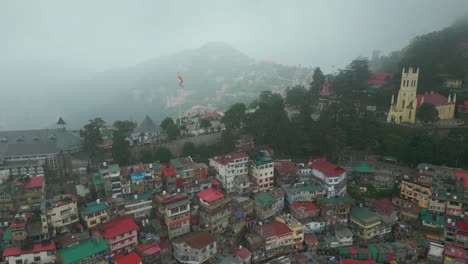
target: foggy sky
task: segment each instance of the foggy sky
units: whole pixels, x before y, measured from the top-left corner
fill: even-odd
[[[100,0],[76,1],[53,0],[33,1],[10,0],[0,2],[0,63],[13,67],[25,64],[64,66],[93,72],[134,65],[161,55],[173,53],[188,48],[195,48],[211,41],[223,41],[256,59],[274,60],[280,63],[320,66],[329,71],[332,65],[340,69],[358,56],[370,56],[372,50],[377,49],[384,53],[402,48],[415,36],[443,28],[468,11],[468,2],[464,0],[402,0],[380,1],[373,0],[295,1],[249,0],[237,1],[133,1]]]

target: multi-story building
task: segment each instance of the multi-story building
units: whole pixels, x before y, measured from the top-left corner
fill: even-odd
[[[348,219],[351,208],[353,203],[353,199],[345,197],[336,197],[334,198],[323,198],[318,200],[317,202],[320,208],[320,214],[322,219],[327,225],[346,224],[348,223]]]
[[[314,217],[318,217],[320,213],[320,209],[316,203],[312,202],[293,202],[289,204],[289,210],[294,218],[301,220]]]
[[[402,198],[418,203],[418,205],[422,208],[427,208],[429,207],[429,203],[432,193],[431,188],[423,185],[419,183],[410,181],[408,180],[402,180],[400,186],[400,194]]]
[[[258,191],[266,191],[274,187],[274,163],[272,158],[264,151],[258,151],[256,155],[255,159],[251,161],[249,166],[250,172],[250,176],[254,185],[254,189]]]
[[[178,193],[171,195],[164,192],[155,196],[154,202],[157,209],[156,214],[159,219],[164,221],[167,228],[168,236],[171,238],[177,237],[190,232],[190,220],[191,216],[190,205],[190,201],[188,197],[184,194]]]
[[[319,179],[320,181],[324,183],[327,189],[327,197],[343,196],[346,192],[346,170],[336,165],[329,162],[324,159],[318,159],[311,163],[312,172],[315,178]]]
[[[354,207],[351,211],[350,218],[350,227],[353,233],[363,239],[367,240],[377,236],[383,235],[391,231],[391,227],[387,226],[381,221],[381,217],[376,213],[373,212],[369,209],[365,207]]]
[[[223,194],[220,190],[213,188],[201,192],[196,195],[199,199],[199,215],[200,223],[202,227],[211,232],[217,232],[222,233],[226,228],[229,224],[229,218],[231,214],[231,199]]]
[[[291,246],[290,244],[291,249],[295,251],[297,250],[301,250],[304,239],[304,225],[301,223],[296,219],[290,215],[286,215],[275,217],[275,221],[278,221],[287,224],[288,226],[292,231],[292,237]]]
[[[405,221],[415,221],[419,218],[419,213],[421,209],[417,204],[410,201],[399,198],[393,198],[392,201],[393,204],[399,207],[399,212],[398,216],[400,220]]]
[[[120,253],[127,249],[132,249],[138,245],[138,233],[139,227],[135,224],[133,216],[126,216],[99,225],[93,228],[92,230],[102,236],[109,246],[110,252],[116,254]]]
[[[188,199],[183,199],[167,204],[165,208],[164,219],[165,224],[168,230],[168,235],[170,239],[183,235],[190,232],[190,217],[191,219],[190,203]]]
[[[192,182],[194,179],[195,169],[195,165],[191,157],[187,156],[188,157],[181,157],[173,159],[170,160],[170,164],[174,167],[177,173],[184,183],[185,184]]]
[[[298,179],[298,169],[295,164],[295,163],[290,160],[278,160],[274,162],[275,176],[275,181],[277,185],[277,186],[281,186],[285,184],[294,184]]]
[[[50,242],[46,243],[42,243],[28,244],[22,246],[10,247],[6,248],[3,252],[4,263],[12,264],[29,263],[55,263],[56,257],[56,248],[54,242]]]
[[[447,223],[446,224],[444,228],[444,239],[445,243],[450,244],[452,244],[465,249],[468,249],[468,220],[464,220],[460,219],[453,222]]]
[[[264,249],[266,257],[272,257],[291,253],[291,246],[294,242],[293,235],[293,231],[284,221],[273,220],[273,221],[263,224],[258,227],[258,232],[265,242]]]
[[[42,229],[43,233],[53,235],[58,234],[62,234],[70,231],[73,224],[78,223],[79,219],[77,204],[77,200],[75,196],[67,194],[63,195],[55,196],[48,200],[46,200],[41,203]]]
[[[14,241],[22,241],[26,239],[27,237],[27,224],[28,220],[31,216],[31,213],[24,213],[20,215],[18,213],[14,218],[12,222],[9,227],[11,231],[12,239]]]
[[[255,214],[258,219],[263,220],[271,217],[276,216],[279,211],[277,209],[277,202],[270,192],[259,192],[261,193],[256,193],[254,197],[254,210]]]
[[[107,263],[106,260],[110,253],[108,244],[103,238],[96,234],[91,238],[72,245],[68,247],[58,250],[57,263],[70,264],[91,264],[89,263],[103,264]]]
[[[66,130],[66,125],[62,118],[60,118],[55,129],[24,130],[12,131],[0,131],[0,169],[7,168],[11,169],[11,175],[18,176],[30,174],[35,171],[35,175],[45,173],[45,171],[41,173],[41,168],[37,166],[38,164],[32,161],[39,161],[40,164],[45,161],[44,166],[54,174],[62,176],[71,176],[71,161],[69,155],[80,151],[82,146],[82,140],[78,134]]]
[[[106,202],[102,202],[99,198],[95,201],[91,202],[84,205],[84,207],[80,208],[80,215],[87,228],[91,228],[99,224],[107,222],[109,219],[108,209],[109,209],[108,205]]]
[[[234,192],[238,194],[244,195],[248,195],[250,193],[251,189],[251,183],[249,178],[247,174],[246,175],[242,175],[238,176],[234,179]]]
[[[185,235],[174,240],[172,244],[173,246],[173,253],[174,257],[178,262],[190,264],[207,263],[211,258],[212,260],[217,252],[217,244],[214,237],[208,232],[202,231],[198,231]]]
[[[122,185],[120,173],[120,168],[118,164],[109,164],[108,166],[107,162],[103,162],[103,163],[99,168],[99,172],[103,181],[104,185],[104,188],[106,196],[118,197],[122,196]]]
[[[230,197],[232,201],[232,210],[231,223],[236,221],[239,220],[245,220],[245,219],[253,216],[253,201],[251,198],[243,196],[239,196],[235,195]]]
[[[44,199],[45,187],[45,177],[42,175],[30,177],[28,176],[22,176],[13,180],[12,186],[14,195],[17,202],[20,208],[20,210],[25,211],[29,209],[29,211],[36,209],[40,209],[40,202]]]
[[[153,191],[158,192],[162,191],[162,169],[160,163],[150,163],[144,165],[145,172],[144,189],[146,191]]]
[[[289,203],[296,202],[312,202],[327,196],[327,191],[325,187],[318,183],[308,181],[310,182],[303,182],[294,184],[290,184],[282,185],[281,187],[285,193],[285,198]]]
[[[146,218],[150,217],[153,207],[153,198],[152,193],[148,192],[136,194],[124,197],[124,209],[126,215],[132,215],[135,219]]]
[[[99,172],[95,172],[91,174],[91,179],[93,186],[93,190],[96,195],[97,198],[103,199],[106,195],[105,191],[104,182]]]
[[[175,169],[173,165],[163,165],[162,170],[162,176],[163,190],[167,191],[168,192],[175,192],[177,189],[177,175]]]
[[[238,191],[243,191],[244,188],[241,188],[237,185],[240,183],[242,184],[247,183],[244,187],[249,188],[250,184],[245,182],[245,178],[247,178],[248,172],[248,168],[249,158],[247,154],[242,152],[238,152],[236,153],[232,153],[222,156],[217,156],[213,158],[209,159],[209,165],[216,170],[217,174],[216,178],[220,181],[223,187],[227,193],[230,193]],[[244,179],[244,182],[241,181]]]

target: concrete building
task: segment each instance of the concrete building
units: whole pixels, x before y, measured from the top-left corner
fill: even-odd
[[[92,231],[99,234],[106,242],[109,246],[110,252],[117,254],[123,252],[127,249],[132,249],[138,245],[138,233],[139,227],[135,224],[133,216],[125,216],[99,225],[93,228]]]
[[[415,202],[422,208],[427,208],[429,207],[429,203],[432,192],[431,188],[423,185],[417,182],[413,182],[409,180],[402,180],[400,186],[400,194],[402,198]]]
[[[214,237],[210,233],[203,231],[197,231],[180,237],[173,241],[173,255],[176,260],[181,263],[194,264],[199,264],[208,262],[211,259],[213,259],[217,252],[217,244]]]
[[[317,202],[320,208],[320,214],[323,221],[328,225],[347,224],[349,216],[354,200],[350,198],[346,197],[336,197],[334,198],[327,198],[319,199]]]
[[[19,207],[21,211],[30,211],[36,209],[40,209],[40,204],[44,198],[46,182],[45,181],[45,177],[42,175],[30,177],[28,176],[22,176],[13,180],[12,185],[14,195]]]
[[[293,202],[289,204],[289,210],[293,217],[299,220],[301,220],[314,217],[318,217],[320,213],[320,209],[319,207],[316,203],[312,202]]]
[[[274,187],[274,162],[272,158],[264,151],[258,151],[256,155],[255,159],[250,162],[249,171],[250,169],[250,176],[254,185],[254,189],[257,191],[266,191]]]
[[[323,182],[327,190],[327,197],[343,196],[346,192],[346,170],[341,167],[336,165],[329,162],[325,159],[315,159],[317,160],[310,161],[309,164],[312,169],[313,176]]]
[[[241,181],[241,179],[247,178],[248,172],[249,157],[246,153],[240,152],[232,153],[222,156],[217,156],[213,158],[209,159],[209,166],[215,169],[217,173],[216,177],[221,183],[227,194],[238,191],[244,192],[242,187],[250,188],[250,183],[247,181]],[[235,185],[242,184],[241,187]]]
[[[43,233],[52,235],[61,234],[68,232],[71,230],[72,225],[78,223],[79,219],[77,204],[77,200],[75,196],[66,194],[67,195],[63,195],[55,196],[48,200],[46,200],[41,203],[42,227]]]
[[[185,234],[190,232],[190,219],[191,215],[190,206],[190,201],[188,197],[184,194],[178,193],[172,195],[164,192],[161,194],[156,195],[154,200],[155,204],[156,212],[156,216],[166,224],[167,230],[169,238],[174,238]]]
[[[326,188],[322,185],[318,183],[309,181],[310,182],[301,182],[299,183],[282,185],[281,187],[285,193],[285,198],[289,203],[296,202],[312,202],[327,196],[327,192]]]
[[[258,232],[265,242],[264,249],[266,257],[270,257],[288,254],[292,252],[296,249],[300,249],[302,247],[302,243],[304,239],[304,226],[292,218],[287,219],[278,217],[276,219],[268,223],[260,225],[258,228]]]
[[[32,263],[40,263],[49,264],[55,263],[56,257],[56,248],[54,242],[50,242],[48,243],[39,243],[31,244],[23,246],[19,246],[6,248],[3,252],[3,258],[6,264]]]
[[[126,215],[132,215],[135,219],[150,218],[153,207],[153,198],[152,193],[148,192],[131,195],[124,197],[124,209]]]
[[[365,207],[355,207],[351,210],[350,219],[350,227],[353,233],[358,236],[365,240],[370,239],[374,237],[383,235],[391,231],[391,227],[384,224],[380,216],[369,209]]]
[[[198,204],[199,205],[200,223],[201,227],[212,232],[217,232],[221,233],[228,227],[229,223],[229,218],[231,214],[231,199],[225,196],[222,192],[215,188],[211,188],[201,192],[196,195],[199,199]]]
[[[293,184],[297,182],[298,178],[298,169],[295,164],[295,163],[290,160],[278,160],[274,162],[274,169],[275,181],[279,187],[280,186],[286,184]]]
[[[109,208],[107,202],[102,202],[99,198],[95,201],[91,202],[84,205],[84,207],[80,208],[80,216],[84,223],[87,228],[91,228],[99,224],[105,223],[105,222],[109,221],[109,215],[108,210]]]
[[[99,172],[104,184],[104,189],[106,197],[107,196],[117,197],[121,197],[122,195],[122,185],[120,173],[120,168],[118,164],[109,164],[108,166],[107,162],[103,162],[103,163],[99,168]]]
[[[190,183],[194,181],[195,169],[195,164],[190,156],[186,156],[188,157],[181,157],[173,159],[170,160],[170,164],[173,166],[176,171],[177,175],[182,179],[184,184],[186,184]]]

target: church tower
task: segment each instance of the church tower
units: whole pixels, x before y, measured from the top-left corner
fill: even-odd
[[[392,98],[390,109],[387,120],[388,123],[394,123],[398,124],[405,123],[409,123],[414,124],[416,119],[416,115],[417,101],[416,97],[419,73],[419,67],[415,71],[411,66],[406,72],[404,67],[402,73],[400,88],[398,94],[396,102],[395,103],[393,95]]]

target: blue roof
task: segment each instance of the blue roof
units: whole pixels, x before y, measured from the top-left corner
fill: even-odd
[[[137,180],[143,179],[144,177],[144,172],[135,172],[131,174],[131,179],[132,181]]]

